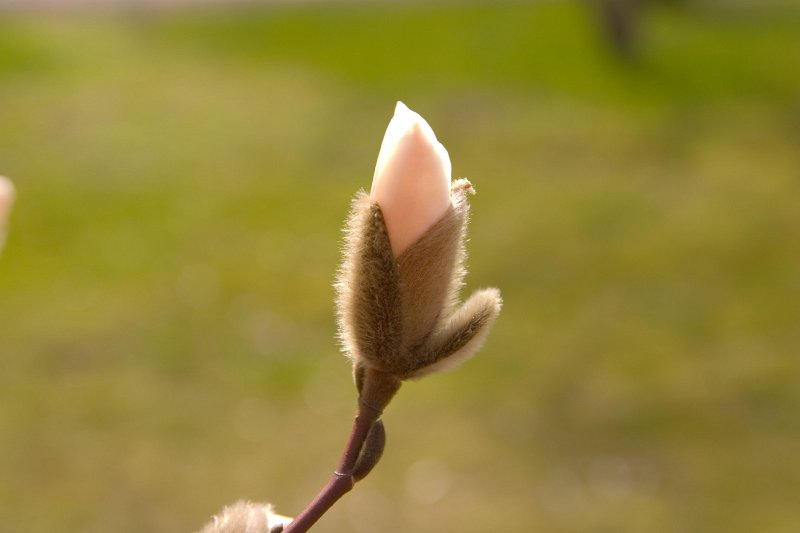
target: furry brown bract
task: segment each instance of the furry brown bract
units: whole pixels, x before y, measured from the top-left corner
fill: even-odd
[[[399,381],[419,378],[434,372],[451,368],[469,358],[480,348],[501,307],[499,290],[485,289],[476,292],[463,304],[457,304],[465,273],[464,262],[465,258],[464,241],[469,208],[466,194],[475,192],[468,180],[461,179],[454,182],[451,189],[451,204],[444,216],[425,232],[420,239],[395,258],[379,205],[362,191],[354,198],[351,214],[347,222],[344,261],[336,284],[338,293],[337,306],[340,336],[345,351],[353,362],[356,381],[360,391],[372,377],[381,381]],[[378,401],[378,410],[386,404],[387,399]],[[376,396],[392,396],[386,390]]]

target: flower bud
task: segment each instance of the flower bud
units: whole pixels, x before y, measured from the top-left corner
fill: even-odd
[[[4,242],[6,221],[7,221],[14,199],[14,188],[10,180],[0,175],[0,248],[1,250]]]
[[[381,208],[394,254],[398,256],[444,215],[450,203],[451,164],[448,153],[442,144],[438,142],[432,129],[424,119],[401,102],[397,102],[394,115],[387,128],[377,160],[370,196]]]
[[[271,505],[244,501],[238,501],[232,505],[227,506],[206,525],[199,533],[269,533],[274,527],[288,524],[293,519],[275,514]]]
[[[403,379],[415,379],[436,371],[452,368],[472,355],[479,349],[501,307],[500,292],[493,288],[477,291],[462,306],[457,303],[465,272],[464,242],[468,210],[467,194],[475,192],[468,180],[460,179],[450,184],[450,160],[425,120],[399,102],[394,116],[387,130],[378,160],[371,194],[359,193],[354,200],[347,224],[344,259],[337,282],[337,309],[342,345],[353,363],[355,380],[363,401],[379,411],[387,404]]]

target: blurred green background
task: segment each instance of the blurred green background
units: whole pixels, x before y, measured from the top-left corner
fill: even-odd
[[[0,532],[192,532],[223,506],[240,498],[274,502],[281,514],[296,515],[328,478],[349,430],[355,399],[347,362],[336,346],[332,286],[349,200],[358,188],[369,187],[380,141],[398,98],[426,117],[450,152],[455,174],[474,181],[468,288],[499,286],[506,306],[482,353],[457,371],[406,385],[385,414],[389,445],[380,466],[322,520],[316,532],[796,532],[800,521],[800,25],[800,6],[793,2],[647,2],[634,16],[635,36],[620,50],[610,46],[599,11],[582,2],[280,5],[246,9],[4,12],[0,16],[0,172],[15,180],[19,196],[0,266]]]

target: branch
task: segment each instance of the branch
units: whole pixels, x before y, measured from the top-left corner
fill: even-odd
[[[354,472],[358,466],[361,471],[358,461],[361,452],[373,426],[380,416],[381,412],[364,404],[363,402],[359,402],[358,412],[355,418],[351,432],[338,466],[330,480],[306,508],[290,523],[283,529],[273,529],[272,533],[306,533],[341,497],[352,489],[355,483]],[[377,458],[372,458],[377,463]]]

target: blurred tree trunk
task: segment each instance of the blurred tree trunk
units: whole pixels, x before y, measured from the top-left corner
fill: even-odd
[[[641,9],[642,0],[590,0],[604,35],[611,47],[618,56],[626,60],[633,60],[637,57],[638,47],[639,13]]]

